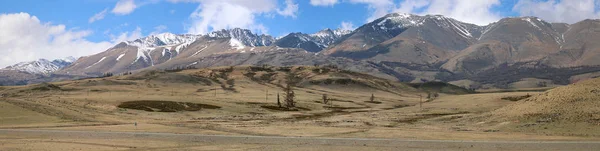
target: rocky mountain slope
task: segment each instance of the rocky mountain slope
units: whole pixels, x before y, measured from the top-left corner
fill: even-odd
[[[427,15],[423,16],[400,13],[392,13],[359,27],[353,31],[326,29],[313,34],[295,33],[276,39],[268,35],[253,34],[250,30],[236,28],[216,31],[203,35],[179,35],[167,33],[153,35],[132,41],[123,42],[104,52],[82,58],[65,68],[51,73],[59,75],[98,76],[104,73],[120,73],[150,69],[166,69],[188,67],[199,67],[270,64],[279,66],[298,65],[333,65],[390,79],[412,82],[433,81],[451,82],[470,88],[507,88],[515,83],[547,82],[543,84],[528,84],[532,85],[564,85],[579,80],[600,75],[600,46],[596,42],[600,36],[596,29],[600,26],[600,20],[585,20],[571,25],[563,23],[550,23],[536,17],[505,18],[485,26],[474,25],[439,15]]]
[[[68,58],[61,59],[57,59],[50,61],[51,60],[41,59],[35,61],[27,62],[23,62],[10,66],[0,69],[0,73],[1,72],[9,70],[14,71],[18,71],[33,74],[48,74],[68,66],[73,62],[77,60],[76,58],[72,57],[66,57]]]
[[[340,29],[333,30],[329,29],[325,29],[313,34],[295,33],[291,33],[277,40],[274,45],[281,47],[290,48],[301,48],[306,50],[310,52],[319,52],[324,49],[325,49],[330,45],[335,43],[339,39],[346,35],[350,34],[353,31]]]

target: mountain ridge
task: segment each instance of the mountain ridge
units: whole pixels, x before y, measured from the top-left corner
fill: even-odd
[[[132,41],[121,43],[104,52],[84,57],[68,67],[55,72],[59,74],[72,74],[96,76],[105,72],[120,73],[148,69],[164,69],[184,66],[207,67],[218,65],[256,65],[273,63],[282,66],[300,64],[326,65],[331,62],[323,60],[346,60],[333,64],[346,67],[351,64],[359,65],[356,71],[364,72],[406,82],[433,81],[443,81],[448,82],[464,80],[473,80],[481,85],[490,84],[494,87],[501,87],[529,78],[547,79],[560,84],[568,84],[571,77],[587,73],[598,72],[594,66],[600,65],[594,58],[600,58],[600,45],[593,44],[593,39],[600,39],[600,33],[595,33],[593,29],[600,28],[600,21],[586,20],[574,24],[558,23],[550,23],[536,17],[518,17],[504,18],[496,22],[483,26],[462,22],[452,18],[440,15],[418,15],[402,13],[391,13],[350,31],[338,29],[334,30],[328,28],[312,33],[291,33],[278,39],[264,34],[256,34],[249,30],[238,28],[218,30],[202,35],[192,35],[165,33],[145,37]],[[515,76],[524,78],[509,78],[501,83],[492,83],[479,75],[485,75],[495,79],[497,74],[517,70],[521,71]],[[555,77],[542,73],[524,73],[521,68],[533,71],[567,70],[572,72],[560,77]],[[300,56],[305,60],[292,59],[293,56]],[[274,60],[274,58],[289,59],[285,61]],[[213,59],[222,59],[227,61],[216,61]]]

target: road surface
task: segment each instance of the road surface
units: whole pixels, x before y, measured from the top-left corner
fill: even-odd
[[[55,130],[33,129],[0,129],[0,140],[3,140],[3,144],[0,144],[0,150],[2,150],[2,145],[10,143],[10,137],[16,136],[20,139],[34,139],[38,138],[49,139],[53,138],[58,139],[65,138],[79,140],[93,139],[96,140],[144,140],[176,142],[193,146],[188,144],[197,144],[195,148],[189,150],[202,150],[202,146],[210,145],[214,148],[216,146],[218,150],[227,149],[234,146],[245,145],[252,146],[247,148],[236,148],[243,150],[339,150],[379,150],[491,150],[596,150],[600,150],[600,142],[592,141],[465,141],[443,140],[421,140],[399,139],[356,138],[332,138],[310,137],[288,137],[266,136],[239,136],[217,135],[188,134],[166,133],[138,132],[109,132],[87,131]],[[129,150],[153,150],[150,148],[146,148],[130,147]],[[175,149],[175,148],[164,147],[160,149],[166,150]]]

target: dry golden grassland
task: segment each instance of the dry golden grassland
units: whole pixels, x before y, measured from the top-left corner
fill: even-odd
[[[3,87],[0,92],[4,96],[0,100],[0,128],[33,128],[71,130],[157,132],[227,135],[300,136],[329,137],[353,137],[470,140],[512,140],[516,138],[526,140],[566,140],[595,139],[599,134],[596,115],[598,109],[595,82],[579,84],[551,90],[547,92],[515,92],[468,94],[458,95],[440,93],[438,98],[426,98],[428,92],[423,91],[402,83],[393,82],[363,74],[339,70],[334,68],[301,66],[292,68],[276,67],[256,67],[242,66],[187,70],[175,72],[148,71],[129,75],[39,84],[25,86]],[[283,105],[284,95],[282,89],[286,83],[293,83],[297,106],[292,108],[278,108],[277,103],[278,93]],[[512,101],[501,98],[525,96],[532,95],[530,99]],[[323,95],[327,95],[330,103],[323,104]],[[544,118],[553,118],[548,121],[539,121]],[[371,95],[375,96],[374,101],[370,101]],[[566,121],[576,121],[573,125]]]

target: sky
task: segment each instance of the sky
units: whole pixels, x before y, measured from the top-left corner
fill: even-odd
[[[204,34],[215,30],[235,28],[245,28],[259,34],[268,34],[278,38],[293,32],[313,33],[326,28],[333,28],[353,29],[391,12],[411,13],[422,15],[429,14],[444,15],[465,22],[481,25],[487,25],[504,17],[537,16],[549,22],[558,22],[575,23],[584,19],[600,19],[600,0],[11,0],[2,2],[0,6],[0,54],[0,68],[20,62],[36,60],[40,58],[55,59],[70,56],[79,57],[99,53],[123,41],[132,40],[154,34],[166,32],[178,34]]]

